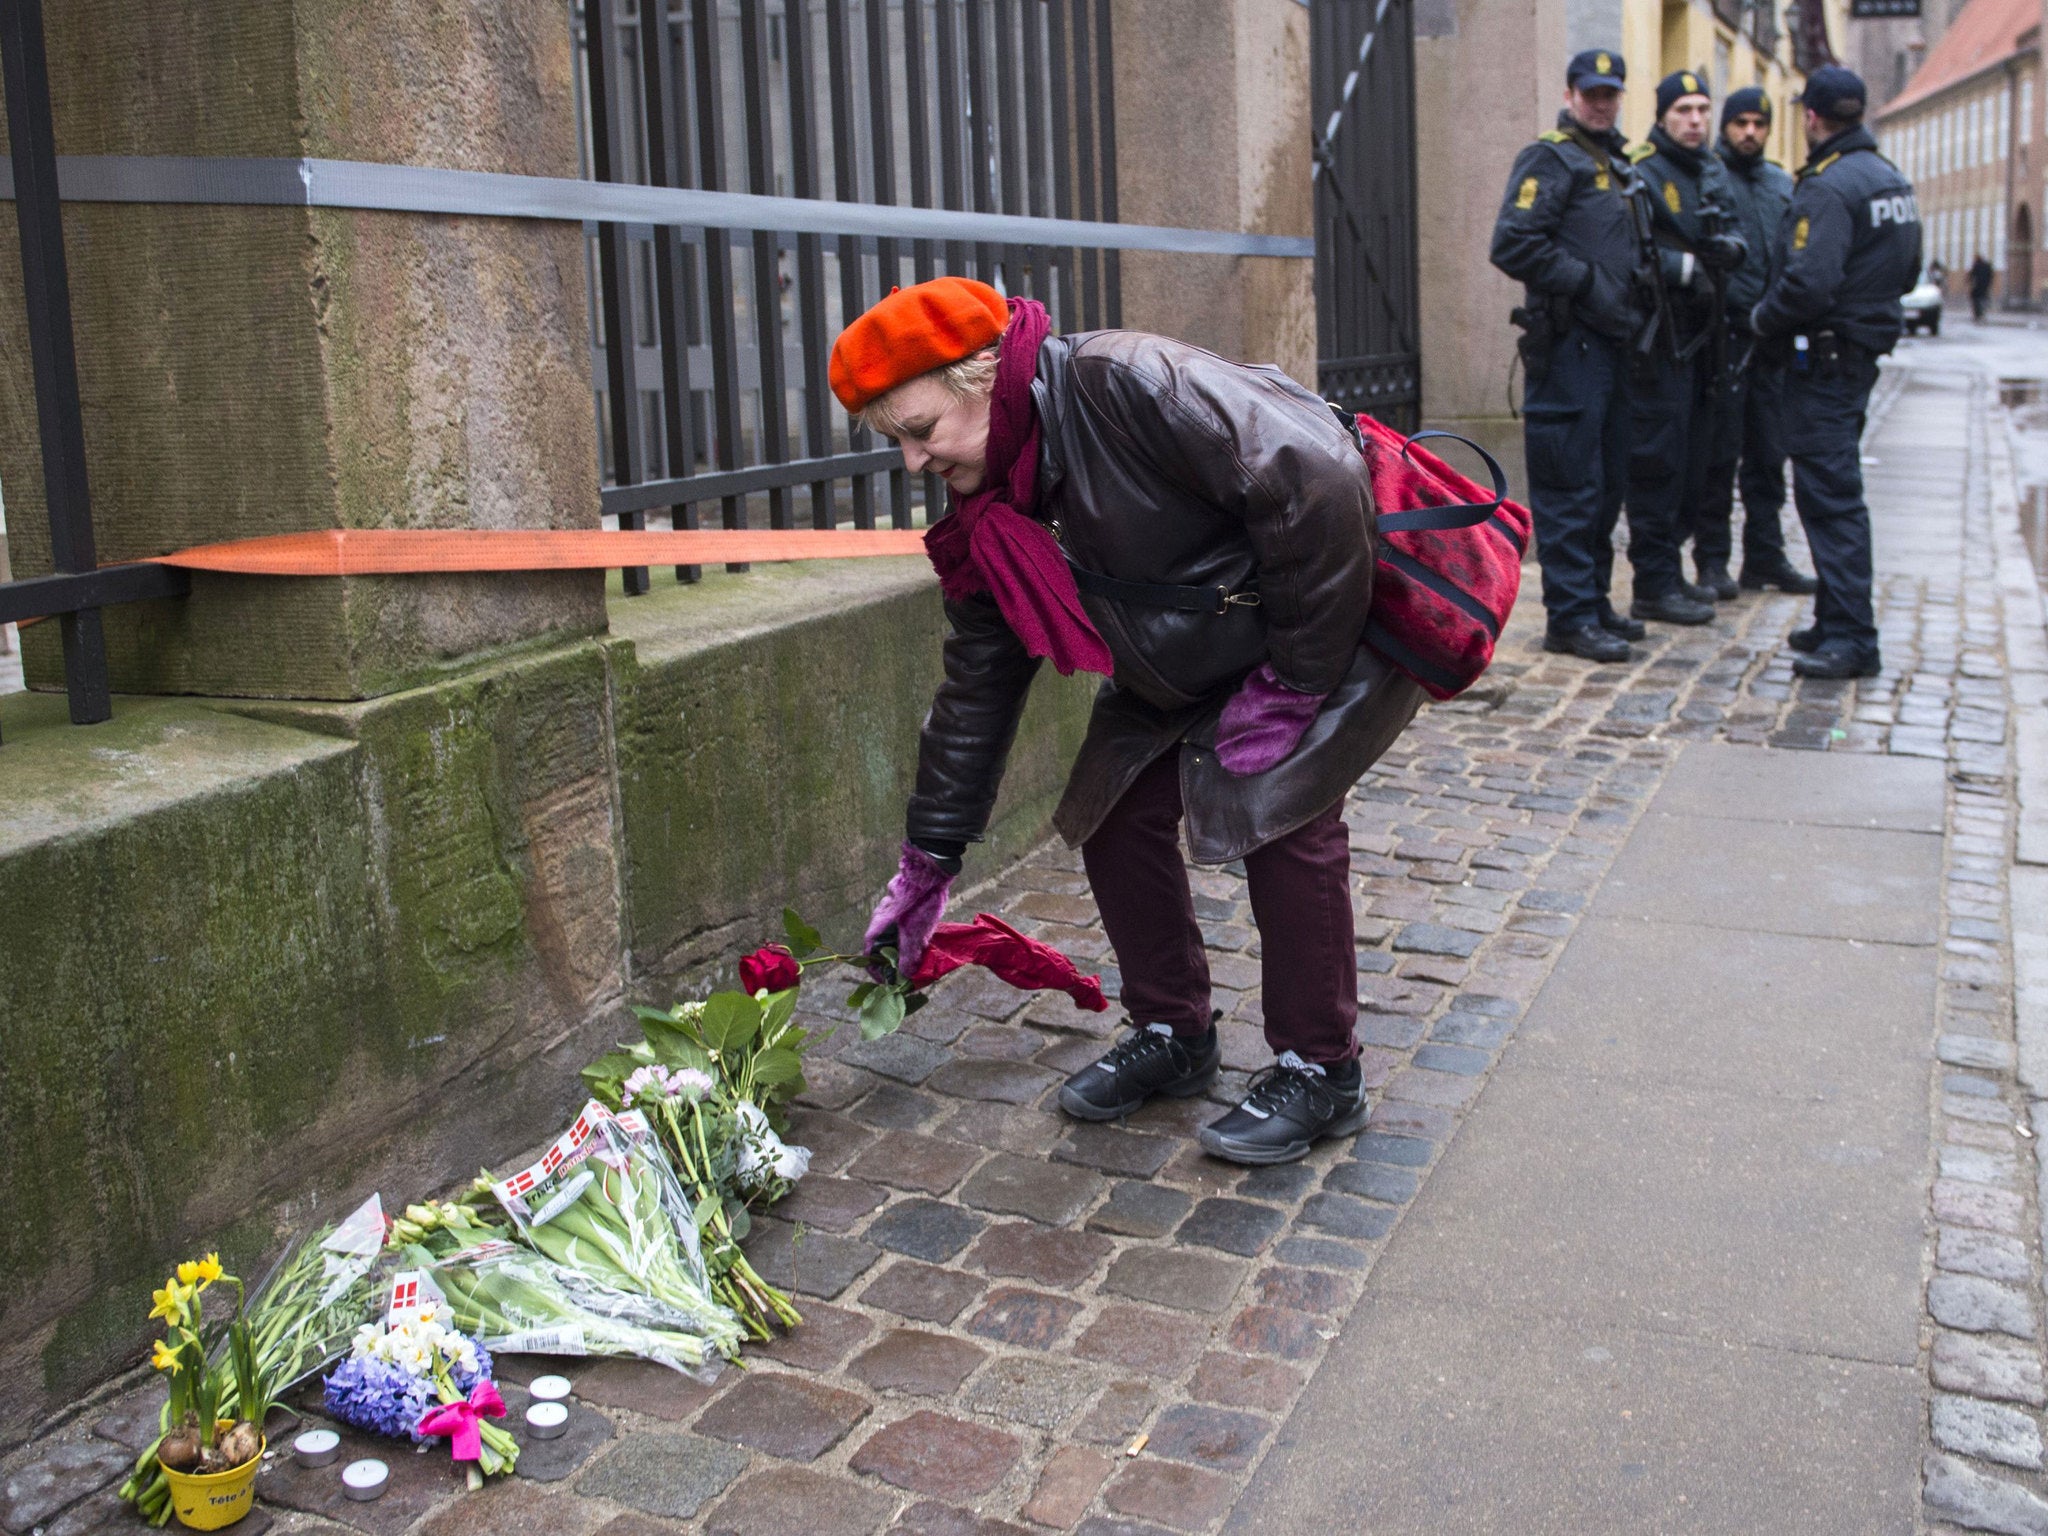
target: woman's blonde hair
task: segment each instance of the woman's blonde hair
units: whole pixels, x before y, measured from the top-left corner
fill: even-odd
[[[918,377],[936,379],[955,400],[992,395],[998,360],[999,344],[992,345]],[[860,425],[891,439],[903,436],[903,425],[889,405],[900,384],[854,413],[854,419]]]

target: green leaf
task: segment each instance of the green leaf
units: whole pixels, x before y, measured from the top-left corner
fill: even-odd
[[[676,1022],[674,1013],[670,1010],[661,1010],[635,1004],[632,1011],[643,1024],[651,1022],[663,1025],[672,1025]]]
[[[853,989],[847,1000],[847,1006],[857,1009],[863,1006],[867,1000],[877,989],[879,984],[870,980],[862,982]]]
[[[751,1216],[745,1205],[732,1200],[727,1206],[728,1223],[735,1243],[747,1236],[751,1229]]]
[[[707,1072],[712,1062],[709,1054],[688,1027],[674,1021],[651,1019],[642,1022],[646,1048],[653,1059],[670,1068],[685,1067]]]
[[[707,999],[700,1023],[704,1043],[712,1049],[724,1053],[737,1051],[747,1045],[760,1030],[762,1021],[761,1007],[753,998],[741,992],[716,992]]]
[[[905,993],[894,986],[876,988],[860,1008],[860,1024],[863,1040],[873,1040],[893,1032],[900,1026],[906,1015]]]
[[[756,1083],[764,1087],[783,1086],[801,1082],[803,1078],[803,1064],[797,1052],[783,1047],[776,1047],[763,1052],[754,1058],[752,1065]]]
[[[712,1218],[722,1208],[722,1199],[719,1193],[714,1190],[703,1197],[697,1202],[693,1214],[694,1224],[700,1233],[708,1230]]]
[[[581,1070],[580,1075],[593,1093],[616,1106],[622,1083],[640,1064],[624,1050],[615,1050],[597,1059]]]
[[[913,991],[906,996],[906,1015],[913,1014],[927,1004],[930,1000],[929,994],[922,992]]]
[[[793,952],[799,957],[818,952],[823,946],[820,934],[805,922],[792,908],[785,908],[782,915],[784,928]]]
[[[788,1023],[793,1015],[798,997],[796,987],[770,995],[765,1005],[761,1032],[764,1039],[773,1039]]]

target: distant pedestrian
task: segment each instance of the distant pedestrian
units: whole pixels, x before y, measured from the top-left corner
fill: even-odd
[[[1974,257],[1968,272],[1970,298],[1974,320],[1979,323],[1983,321],[1990,297],[1995,275],[1992,265],[1981,252]]]
[[[1928,263],[1927,270],[1927,281],[1944,291],[1948,274],[1946,266],[1940,259],[1936,258]]]
[[[1892,350],[1904,327],[1900,298],[1913,287],[1921,266],[1922,230],[1913,186],[1878,149],[1862,119],[1867,95],[1861,77],[1837,65],[1814,70],[1801,97],[1810,152],[1779,234],[1775,273],[1752,315],[1752,329],[1787,362],[1783,412],[1785,446],[1793,462],[1795,503],[1814,558],[1819,584],[1812,627],[1792,633],[1796,672],[1808,677],[1836,678],[1876,675],[1881,668],[1873,605],[1870,521],[1863,493],[1860,442],[1880,356]]]

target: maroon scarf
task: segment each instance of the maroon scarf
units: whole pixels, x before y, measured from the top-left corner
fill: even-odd
[[[1033,300],[1011,298],[1011,318],[1003,336],[992,397],[983,488],[963,499],[951,494],[949,513],[928,529],[924,542],[946,598],[957,601],[986,591],[1031,655],[1049,658],[1063,676],[1079,670],[1111,675],[1113,663],[1107,646],[1085,614],[1067,559],[1050,529],[1029,515],[1036,505],[1040,428],[1031,395],[1039,348],[1051,329],[1045,308]]]

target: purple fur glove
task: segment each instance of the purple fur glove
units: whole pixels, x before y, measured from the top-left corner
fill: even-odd
[[[864,950],[870,954],[893,941],[898,951],[897,970],[902,977],[912,976],[943,913],[953,879],[934,857],[906,841],[902,846],[899,869],[874,912],[865,935]]]
[[[1232,775],[1245,776],[1266,772],[1291,754],[1328,695],[1299,693],[1281,683],[1268,663],[1253,671],[1221,711],[1216,742],[1218,761]]]

